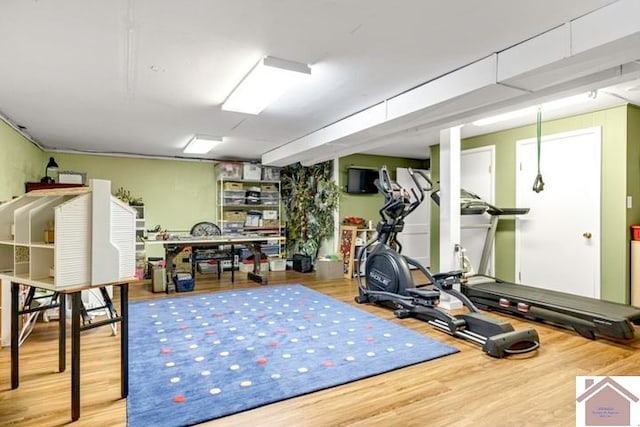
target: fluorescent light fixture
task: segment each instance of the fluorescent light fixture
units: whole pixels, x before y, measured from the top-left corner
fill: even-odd
[[[272,57],[263,57],[235,88],[222,105],[223,110],[252,114],[256,115],[282,95],[296,83],[311,75],[311,70],[309,65]]]
[[[222,138],[216,138],[208,136],[195,135],[189,142],[183,150],[184,154],[205,154],[209,152],[214,146],[222,142]]]
[[[579,104],[587,101],[591,99],[595,99],[597,95],[596,90],[588,93],[572,96],[556,100],[541,104],[540,107],[543,113]],[[472,122],[473,125],[480,126],[484,126],[504,121],[529,115],[534,116],[537,111],[538,107],[528,107],[526,108],[482,119]]]
[[[525,116],[531,114],[535,114],[537,110],[534,106],[522,109],[513,111],[485,118],[472,122],[473,125],[480,126],[484,126]]]

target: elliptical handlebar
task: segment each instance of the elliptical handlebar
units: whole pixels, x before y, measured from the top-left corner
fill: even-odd
[[[380,214],[384,221],[388,221],[388,217],[398,220],[403,219],[416,209],[425,200],[425,193],[433,190],[433,184],[429,177],[421,171],[414,171],[411,168],[407,169],[413,183],[412,187],[408,189],[399,186],[396,182],[392,180],[388,171],[387,167],[383,165],[379,171],[379,177],[376,181],[375,184],[379,191],[384,196],[385,200],[384,206],[380,210]],[[428,184],[425,188],[418,178],[421,177]],[[413,201],[410,200],[413,195]]]

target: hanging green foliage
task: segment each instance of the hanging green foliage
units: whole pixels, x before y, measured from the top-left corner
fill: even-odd
[[[333,234],[334,224],[334,212],[337,207],[339,192],[339,187],[332,179],[332,160],[315,165],[306,167],[298,163],[282,169],[282,188],[285,212],[287,217],[287,245],[290,253],[301,253],[316,258],[322,241]]]

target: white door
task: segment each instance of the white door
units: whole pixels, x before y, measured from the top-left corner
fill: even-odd
[[[495,145],[462,151],[460,168],[461,182],[461,188],[476,194],[484,200],[492,204],[494,200],[494,179]],[[491,218],[487,213],[480,215],[461,215],[461,225],[460,242],[475,272],[479,272],[479,265]],[[493,255],[491,255],[488,264],[488,271],[479,273],[493,275],[494,269]]]
[[[517,216],[516,222],[516,280],[527,285],[596,298],[600,297],[600,233],[601,129],[597,127],[553,135],[543,138],[541,146],[541,169],[545,190],[536,194],[532,189],[537,172],[537,148],[535,138],[518,142],[516,150],[516,202],[518,207],[530,207],[529,214]]]
[[[402,246],[402,254],[403,254],[416,260],[426,267],[430,267],[430,194],[427,193],[423,202],[406,218],[403,232],[398,235],[397,240]],[[407,168],[396,168],[396,181],[400,186],[410,190],[414,185]],[[424,188],[428,188],[428,183],[420,176],[416,175]],[[426,176],[430,177],[429,171],[421,170]],[[415,200],[412,194],[411,201]]]

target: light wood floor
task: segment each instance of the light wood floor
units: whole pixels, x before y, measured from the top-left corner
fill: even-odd
[[[442,333],[415,319],[395,319],[391,311],[380,307],[358,305],[353,302],[357,285],[350,280],[317,281],[312,274],[283,272],[270,274],[270,284],[299,283],[461,349],[458,354],[259,408],[206,423],[207,426],[442,426],[575,426],[575,376],[580,375],[640,375],[640,338],[624,344],[602,340],[590,341],[566,330],[510,319],[516,329],[534,325],[541,336],[542,346],[537,354],[497,360],[485,355],[478,347]],[[51,426],[70,423],[70,366],[65,373],[57,373],[57,323],[39,323],[20,351],[21,386],[16,390],[10,390],[10,352],[8,348],[0,349],[0,425]],[[126,426],[126,402],[120,398],[119,337],[112,337],[108,326],[84,332],[82,337],[81,418],[74,426]],[[197,293],[232,289],[230,282],[223,278],[222,282],[198,280]],[[130,301],[164,297],[151,292],[148,285],[130,286]],[[236,281],[235,289],[255,286],[245,281]]]

